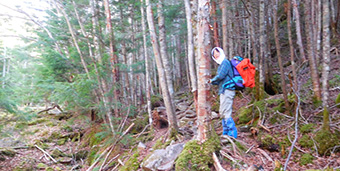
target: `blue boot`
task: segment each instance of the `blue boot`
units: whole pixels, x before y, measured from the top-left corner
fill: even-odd
[[[227,135],[231,136],[235,138],[237,138],[237,129],[233,120],[230,116],[228,119],[222,119],[223,133],[223,135]]]

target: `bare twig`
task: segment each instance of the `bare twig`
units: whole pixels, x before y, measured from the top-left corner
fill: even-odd
[[[217,171],[226,171],[221,165],[218,158],[214,152],[213,155],[214,165]]]
[[[40,150],[50,158],[51,158],[54,163],[57,163],[57,161],[49,154],[44,150],[36,145],[34,146]]]
[[[258,126],[259,126],[264,129],[268,132],[271,133],[271,131],[266,127],[260,123],[258,121]]]
[[[232,145],[233,150],[234,154],[235,156],[236,154],[236,146],[234,142],[233,143],[233,139],[232,141],[231,138],[227,135],[223,135],[220,137],[227,139]]]
[[[263,150],[259,148],[256,149],[261,153],[261,154],[267,158],[267,160],[272,161],[270,162],[274,162],[274,160]]]
[[[254,144],[244,153],[249,153],[247,152],[251,151],[251,149],[256,145]]]
[[[294,148],[295,144],[297,140],[298,134],[298,118],[299,114],[300,102],[300,97],[297,91],[299,90],[294,90],[294,87],[293,90],[295,93],[297,97],[298,102],[296,103],[298,103],[296,108],[295,121],[295,135],[294,140],[290,149],[290,151],[285,163],[284,167],[284,171],[286,170],[289,160],[292,154],[292,152]],[[288,133],[289,135],[289,132]]]

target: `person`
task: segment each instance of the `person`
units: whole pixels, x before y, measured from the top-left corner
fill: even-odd
[[[226,57],[223,50],[218,47],[216,47],[212,49],[211,54],[213,60],[219,65],[216,76],[213,78],[209,80],[209,83],[214,85],[218,85],[219,87],[218,93],[220,97],[220,103],[219,112],[222,117],[223,136],[224,135],[228,135],[237,138],[237,128],[235,127],[235,123],[231,117],[232,113],[232,109],[233,101],[235,94],[235,84],[230,84],[234,75],[233,69],[231,63]]]

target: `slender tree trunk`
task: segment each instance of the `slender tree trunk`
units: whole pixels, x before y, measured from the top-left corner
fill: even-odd
[[[216,12],[216,1],[218,0],[212,0],[212,1],[211,5],[212,4],[211,8],[212,6],[211,10],[213,23],[213,29],[214,37],[213,35],[214,41],[214,46],[216,47],[220,47],[219,40],[218,30],[218,26]]]
[[[193,30],[192,25],[193,25],[191,16],[191,10],[189,0],[184,0],[186,13],[187,26],[188,32],[188,43],[187,41],[188,47],[188,62],[190,75],[191,85],[191,91],[192,91],[194,95],[194,100],[196,108],[197,106],[197,80],[195,63],[194,54]]]
[[[308,55],[310,72],[311,74],[311,78],[313,86],[313,89],[315,97],[319,100],[321,100],[321,94],[320,83],[318,74],[317,67],[315,60],[314,48],[313,43],[313,32],[311,20],[311,16],[310,11],[311,3],[308,1],[306,1],[305,4],[305,15],[306,27],[307,45]]]
[[[234,55],[234,32],[233,28],[234,18],[235,15],[232,14],[234,14],[232,9],[228,9],[230,10],[227,10],[228,28],[229,35],[228,33],[229,39],[228,41],[229,45],[229,56],[227,58],[231,59]],[[232,3],[227,1],[229,1],[230,0],[226,0],[228,3],[227,7],[228,6],[231,6],[232,8]]]
[[[220,5],[221,3],[222,15],[222,29],[223,41],[222,45],[223,43],[223,51],[224,49],[225,54],[229,54],[228,43],[228,36],[227,23],[228,25],[227,20],[227,4],[226,0],[221,0]]]
[[[8,48],[4,47],[4,52],[3,63],[2,78],[2,89],[6,88],[5,87],[5,83],[6,71],[6,61],[7,53],[7,49]]]
[[[263,89],[265,80],[264,59],[267,53],[266,50],[265,31],[266,27],[265,20],[265,5],[264,0],[260,0],[260,12],[259,16],[260,32],[260,49],[259,62],[258,67],[259,65],[259,98],[262,99],[264,93]]]
[[[106,17],[106,29],[109,36],[110,44],[110,54],[111,60],[110,58],[111,63],[113,76],[114,90],[114,98],[115,102],[114,103],[115,105],[114,110],[115,116],[119,116],[119,112],[118,105],[120,92],[119,91],[119,71],[117,66],[116,66],[118,63],[118,59],[114,42],[114,35],[112,27],[111,16],[109,4],[109,2],[108,0],[104,0],[104,4]]]
[[[161,56],[163,64],[165,71],[167,84],[169,89],[169,92],[172,98],[173,98],[174,91],[173,84],[173,78],[171,73],[171,67],[167,53],[166,35],[165,24],[163,13],[163,1],[161,0],[159,0],[157,5],[158,15],[159,36],[159,40]]]
[[[256,37],[255,32],[255,26],[254,28],[255,22],[253,8],[251,8],[251,3],[249,0],[247,3],[247,7],[249,10],[250,14],[249,18],[250,16],[250,25],[249,23],[250,30],[250,34],[252,50],[252,55],[254,62],[255,65],[259,64],[258,63],[257,51],[256,40],[258,40],[254,37]],[[251,59],[251,57],[248,58]]]
[[[278,19],[277,14],[278,4],[278,0],[274,0],[273,10],[274,18],[274,28],[275,42],[276,46],[277,54],[280,70],[282,90],[283,93],[286,110],[287,112],[289,108],[289,105],[287,95],[285,79],[285,73],[284,73],[282,61],[281,56],[280,44],[279,40],[278,27]]]
[[[162,92],[166,109],[169,123],[170,127],[178,131],[177,119],[175,113],[175,109],[174,111],[172,100],[168,90],[167,84],[165,80],[166,78],[165,73],[162,62],[162,59],[159,52],[159,47],[158,45],[156,32],[154,24],[153,14],[151,6],[149,0],[146,0],[147,12],[146,11],[148,24],[149,26],[149,30],[151,38],[151,40],[154,52],[154,55],[156,59],[157,69],[159,76],[161,87]]]
[[[210,78],[210,53],[211,47],[210,40],[209,17],[209,12],[210,6],[209,0],[199,0],[198,15],[198,21],[199,25],[198,30],[198,45],[200,53],[199,54],[199,71],[198,80],[199,78],[198,87],[198,109],[197,113],[198,133],[197,139],[202,143],[208,139],[210,128],[211,130],[209,121],[211,116],[210,92],[210,88],[207,83]]]
[[[322,18],[323,22],[323,39],[322,44],[323,50],[322,48],[323,56],[323,61],[322,80],[322,100],[324,109],[327,110],[328,106],[328,97],[329,99],[328,84],[330,68],[329,63],[330,65],[330,31],[329,27],[330,25],[330,16],[329,1],[327,0],[323,0],[323,14]],[[323,122],[329,124],[329,116],[328,118],[324,118],[324,119],[328,119],[328,122]],[[327,126],[324,125],[324,127],[330,127],[329,125]]]
[[[298,9],[297,1],[296,0],[292,0],[292,4],[296,19],[296,29],[297,39],[297,43],[299,47],[300,56],[303,61],[303,62],[307,60],[305,56],[304,48],[302,40],[301,32],[300,21],[300,17]]]
[[[180,60],[181,62],[181,56],[182,50],[181,41],[179,35],[174,37],[176,42],[176,51],[175,56],[176,56],[175,60],[176,66],[175,64],[176,68],[176,78],[177,86],[180,87],[182,82],[182,72],[181,68],[182,66]]]
[[[291,0],[288,0],[287,11],[287,21],[288,35],[290,51],[290,56],[292,69],[293,77],[293,87],[295,91],[298,91],[297,80],[296,68],[296,64],[294,58],[294,50],[292,38],[291,23]]]
[[[145,0],[140,0],[142,5],[141,6],[140,8],[142,17],[142,21],[143,39],[144,56],[145,62],[145,69],[146,87],[146,98],[148,109],[149,119],[149,123],[152,129],[152,121],[151,104],[151,88],[150,69],[149,58],[148,54],[148,50],[146,46],[146,30],[144,18],[144,10],[143,5],[145,4],[144,1]]]

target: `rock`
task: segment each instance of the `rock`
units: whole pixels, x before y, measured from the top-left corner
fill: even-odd
[[[145,149],[146,147],[146,145],[141,142],[140,141],[137,147],[138,151],[141,151]]]
[[[180,144],[171,145],[164,149],[155,150],[141,165],[141,167],[145,170],[153,170],[151,171],[158,170],[170,170],[173,166],[175,160],[182,151],[184,146],[184,143],[180,143]]]

